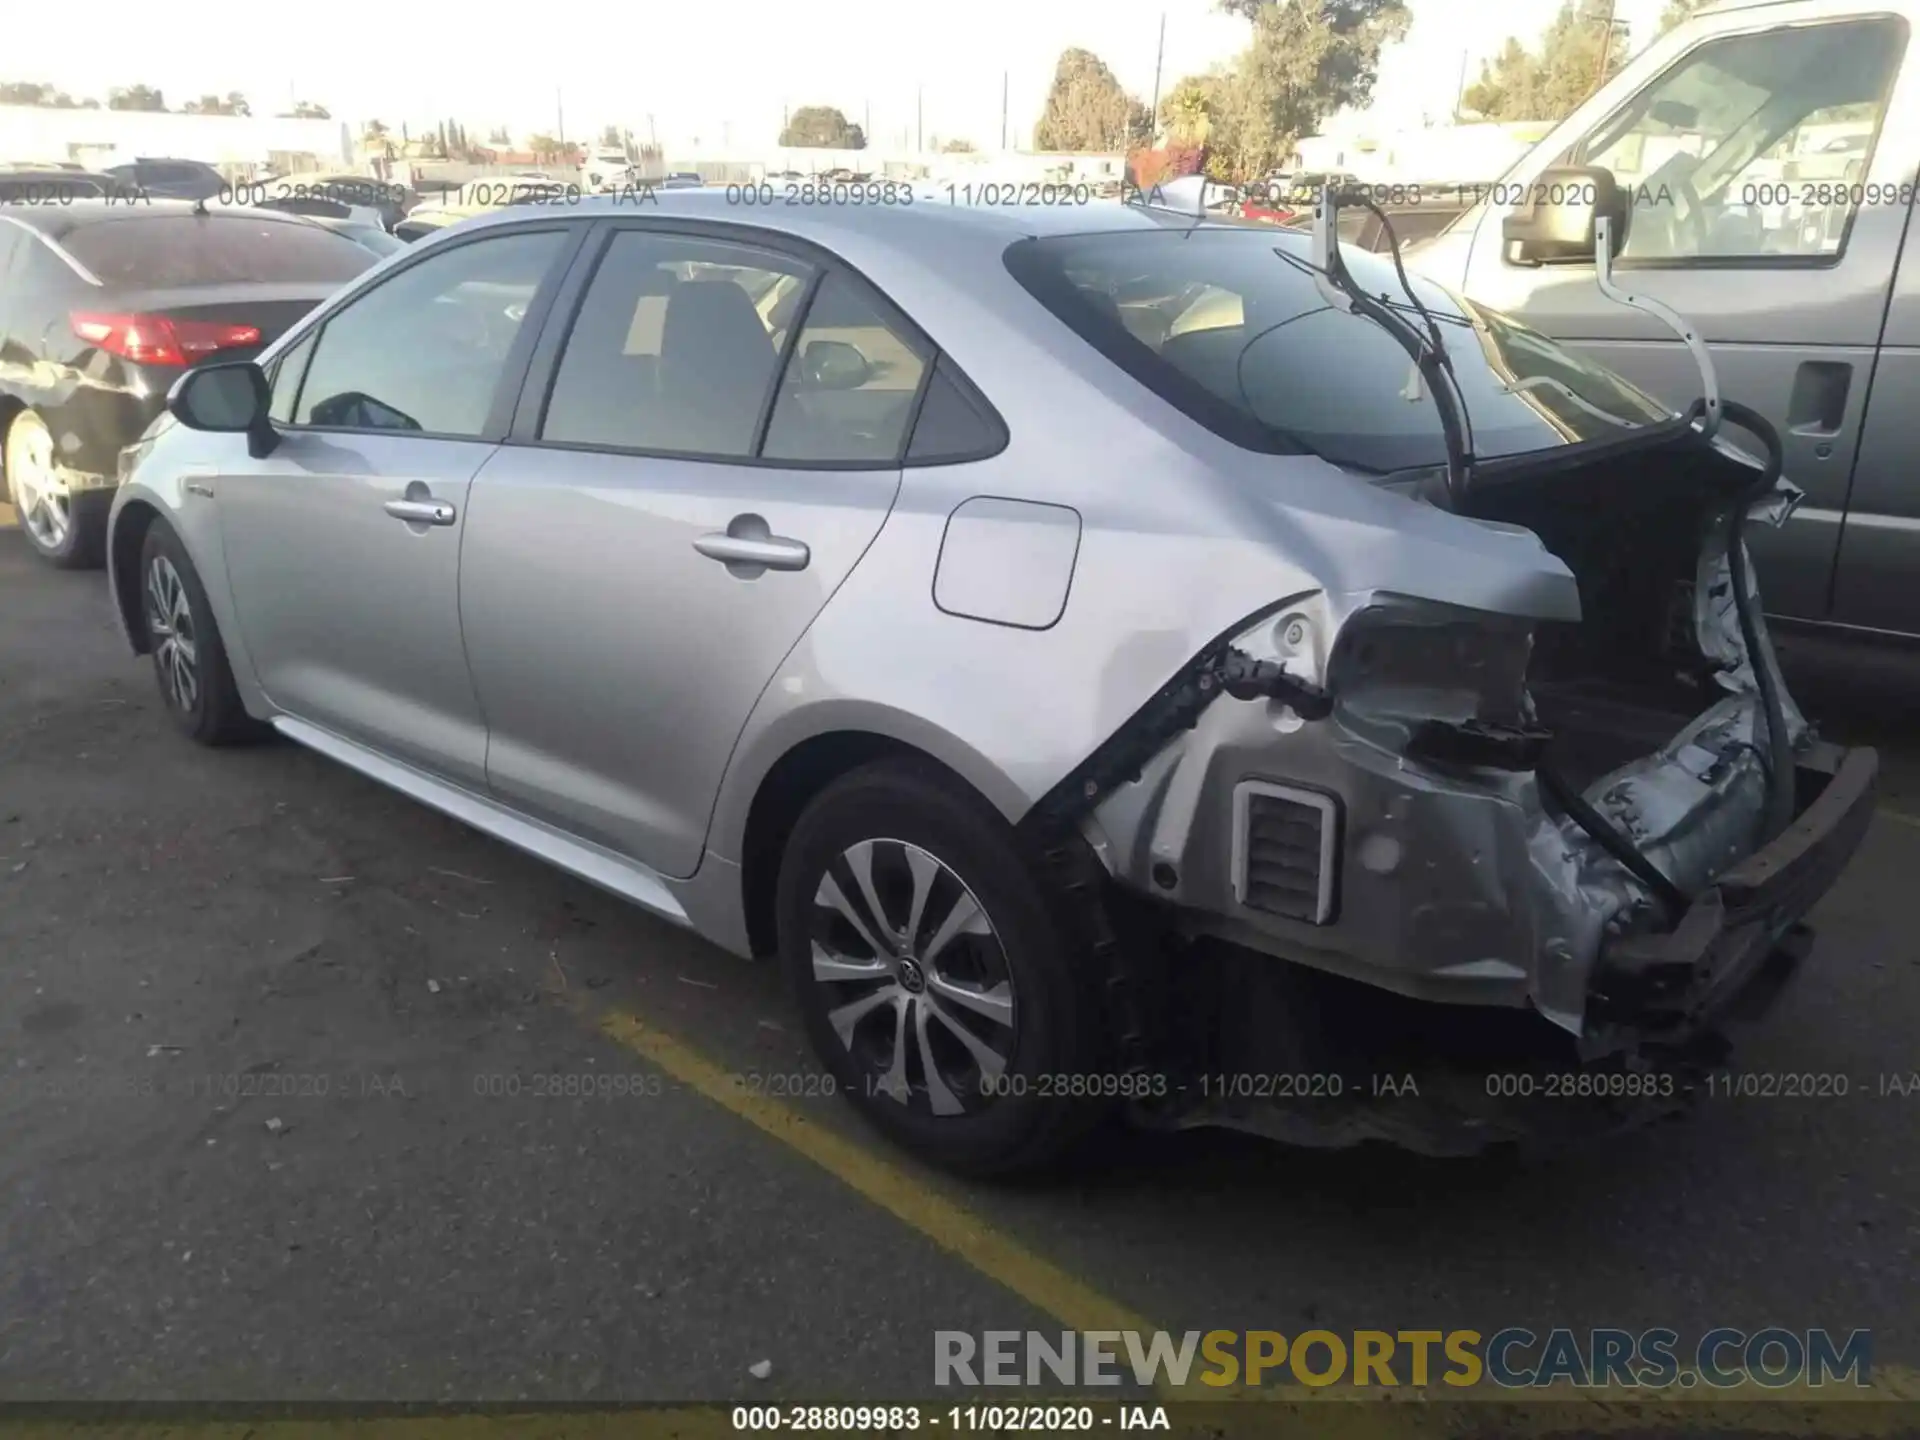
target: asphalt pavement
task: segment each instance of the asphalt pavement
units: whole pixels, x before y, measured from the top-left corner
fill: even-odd
[[[1309,1153],[1223,1133],[1114,1139],[1071,1176],[1020,1185],[967,1185],[922,1169],[868,1133],[824,1088],[772,967],[750,965],[287,743],[216,753],[189,745],[165,722],[147,664],[124,649],[100,573],[59,574],[34,559],[0,507],[0,1400],[639,1400],[926,1397],[936,1331],[1144,1325],[1177,1329],[1674,1327],[1872,1328],[1875,1368],[1920,1364],[1914,1278],[1920,1206],[1920,1092],[1887,1092],[1920,1070],[1920,933],[1910,908],[1920,853],[1920,753],[1896,720],[1920,692],[1904,662],[1793,649],[1796,698],[1833,736],[1889,745],[1883,810],[1856,865],[1818,910],[1822,936],[1808,973],[1730,1062],[1733,1073],[1846,1075],[1845,1097],[1728,1096],[1673,1124],[1558,1161],[1424,1161],[1385,1149]]]

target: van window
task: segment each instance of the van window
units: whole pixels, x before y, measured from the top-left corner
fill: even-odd
[[[1815,25],[1782,27],[1711,40],[1699,45],[1573,147],[1562,162],[1607,167],[1628,190],[1633,204],[1622,260],[1727,262],[1760,257],[1831,258],[1839,253],[1852,218],[1862,204],[1907,204],[1898,187],[1865,184],[1866,168],[1908,37],[1906,23],[1892,16]]]

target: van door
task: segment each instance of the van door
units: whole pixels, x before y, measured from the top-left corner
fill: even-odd
[[[1712,350],[1722,393],[1758,410],[1781,429],[1788,477],[1807,491],[1807,501],[1783,530],[1753,533],[1752,543],[1770,612],[1814,620],[1828,617],[1842,519],[1878,344],[1911,199],[1920,122],[1920,86],[1897,86],[1909,39],[1907,22],[1896,14],[1806,4],[1734,10],[1702,17],[1660,41],[1630,70],[1572,115],[1497,187],[1475,230],[1465,278],[1467,294],[1599,358],[1679,409],[1700,395],[1698,373],[1680,340],[1658,322],[1599,294],[1591,263],[1531,267],[1508,263],[1500,223],[1549,164],[1604,165],[1628,188],[1634,205],[1618,267],[1620,284],[1666,303],[1696,325]]]
[[[1835,578],[1832,620],[1849,625],[1920,636],[1920,462],[1920,213],[1911,213],[1875,371],[1844,521]],[[1909,128],[1908,141],[1920,150],[1920,134]],[[1913,176],[1916,157],[1910,153],[1908,175]]]

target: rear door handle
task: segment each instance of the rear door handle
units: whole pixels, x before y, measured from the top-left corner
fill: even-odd
[[[441,526],[450,526],[456,521],[456,508],[449,502],[442,500],[402,498],[385,501],[385,511],[392,517],[413,523]]]
[[[711,532],[696,539],[693,547],[703,556],[725,563],[736,578],[755,578],[766,570],[801,571],[810,564],[810,548],[799,540],[773,535],[764,518],[754,513],[735,516],[725,532]]]

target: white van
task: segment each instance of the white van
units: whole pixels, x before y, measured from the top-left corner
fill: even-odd
[[[1762,412],[1783,435],[1787,476],[1808,493],[1791,521],[1778,531],[1756,526],[1750,534],[1771,612],[1821,625],[1920,637],[1920,226],[1912,223],[1920,144],[1920,58],[1913,41],[1920,0],[1739,0],[1700,13],[1659,39],[1563,121],[1437,237],[1409,251],[1409,265],[1604,362],[1680,408],[1697,397],[1701,378],[1684,345],[1650,316],[1606,299],[1595,285],[1593,258],[1544,255],[1506,236],[1506,221],[1585,167],[1604,167],[1629,193],[1628,224],[1614,279],[1625,289],[1663,302],[1696,325],[1714,357],[1722,393]]]

